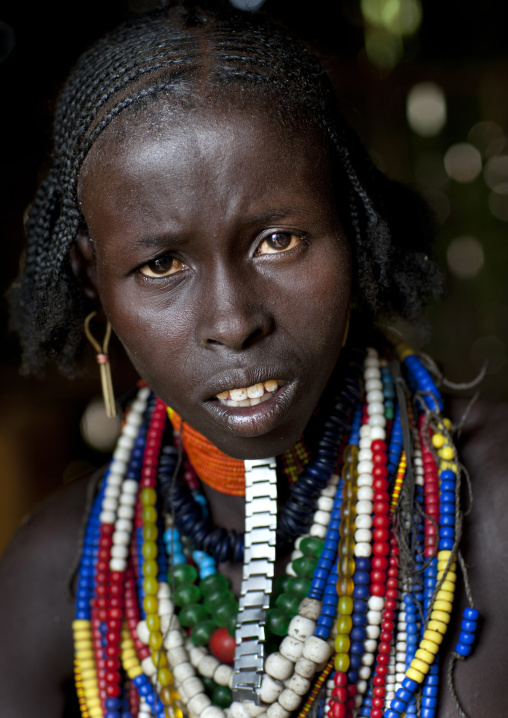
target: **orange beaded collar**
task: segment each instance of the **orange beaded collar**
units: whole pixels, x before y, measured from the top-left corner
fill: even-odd
[[[167,412],[174,429],[180,434],[184,449],[199,479],[215,490],[219,492],[233,496],[245,496],[245,479],[244,462],[230,457],[222,452],[200,433],[185,422],[175,411],[168,407]],[[282,470],[290,483],[294,482],[310,459],[309,451],[301,439],[293,448],[285,452],[281,457]]]
[[[180,433],[183,446],[194,469],[201,480],[215,490],[233,496],[245,496],[245,481],[244,462],[230,457],[223,453],[201,434],[183,421],[178,414],[168,407],[168,415],[175,430]]]

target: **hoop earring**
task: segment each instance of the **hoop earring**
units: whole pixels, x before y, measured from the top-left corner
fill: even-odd
[[[96,311],[92,311],[85,319],[84,324],[85,335],[96,351],[96,360],[99,365],[103,399],[107,416],[111,418],[117,416],[117,412],[114,395],[111,373],[111,369],[107,352],[111,335],[111,325],[108,319],[106,326],[106,330],[102,348],[99,343],[93,336],[90,330],[90,323],[96,314]]]

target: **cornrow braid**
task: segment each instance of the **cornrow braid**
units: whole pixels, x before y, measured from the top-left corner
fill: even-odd
[[[407,189],[392,182],[375,169],[366,152],[341,115],[330,80],[314,54],[288,31],[261,14],[243,13],[222,5],[212,9],[185,4],[146,13],[123,24],[100,40],[80,57],[59,97],[54,118],[52,167],[37,192],[26,224],[27,244],[25,268],[9,292],[13,328],[21,335],[24,371],[38,371],[52,358],[65,374],[75,374],[83,346],[82,328],[87,304],[71,268],[70,249],[83,222],[77,195],[79,174],[90,149],[110,123],[124,112],[138,112],[161,98],[182,96],[206,85],[208,89],[240,86],[270,98],[279,119],[289,123],[294,113],[319,130],[330,148],[336,179],[347,202],[339,210],[351,243],[354,258],[355,298],[358,309],[371,317],[396,313],[412,321],[420,316],[428,299],[440,285],[439,273],[428,259],[432,232],[430,218],[422,202]]]

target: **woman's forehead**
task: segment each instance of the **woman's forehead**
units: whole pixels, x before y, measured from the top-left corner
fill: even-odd
[[[286,117],[265,98],[253,98],[251,102],[247,102],[241,92],[237,103],[230,95],[225,99],[210,95],[203,101],[184,106],[166,101],[154,103],[134,113],[130,111],[120,114],[101,134],[92,146],[81,170],[78,187],[78,194],[81,198],[85,187],[96,174],[98,168],[117,167],[120,163],[125,167],[127,163],[136,163],[139,168],[145,163],[153,163],[164,144],[167,157],[169,149],[176,162],[186,161],[200,153],[207,156],[212,148],[223,148],[223,159],[235,157],[240,163],[243,156],[258,151],[261,156],[265,153],[267,144],[276,149],[279,157],[289,156],[296,166],[310,156],[320,164],[328,164],[328,148],[322,134],[304,118],[294,118],[291,110],[287,107]]]

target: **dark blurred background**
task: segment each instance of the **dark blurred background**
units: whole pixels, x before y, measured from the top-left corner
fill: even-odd
[[[250,0],[251,9],[258,5],[296,29],[323,54],[342,101],[346,115],[363,140],[375,161],[389,176],[414,185],[429,199],[438,219],[437,255],[449,284],[444,303],[430,309],[430,330],[425,336],[417,329],[402,327],[410,340],[436,358],[448,378],[463,383],[476,376],[485,359],[490,360],[481,388],[484,397],[507,399],[508,286],[505,277],[508,253],[508,5],[500,0],[446,0],[314,0],[297,4],[291,0]],[[95,365],[91,360],[83,377],[72,383],[51,370],[41,379],[20,377],[17,339],[8,333],[4,291],[15,278],[23,245],[22,219],[50,151],[51,115],[55,97],[73,61],[95,39],[148,1],[89,0],[85,3],[23,3],[10,1],[0,9],[0,80],[1,114],[0,225],[2,243],[0,317],[1,346],[0,353],[0,551],[27,512],[54,489],[90,468],[104,463],[118,427],[114,421],[102,422],[95,401],[100,391]],[[113,347],[113,371],[117,393],[126,392],[136,379],[117,345]]]

